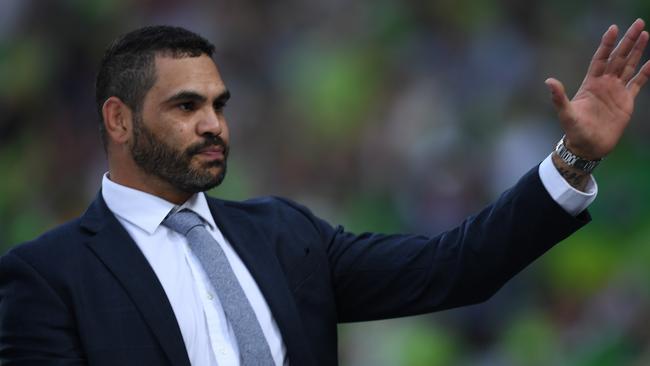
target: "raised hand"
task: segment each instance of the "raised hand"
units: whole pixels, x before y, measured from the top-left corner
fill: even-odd
[[[634,101],[639,92],[650,76],[650,61],[646,62],[637,73],[636,70],[649,38],[648,32],[644,31],[644,21],[638,18],[630,27],[617,45],[618,29],[616,25],[610,26],[603,36],[600,44],[592,59],[586,77],[573,99],[569,100],[561,82],[553,78],[549,78],[545,82],[551,91],[553,103],[557,111],[561,125],[566,135],[565,144],[573,153],[585,159],[596,160],[605,156],[614,149],[630,119],[634,108]]]

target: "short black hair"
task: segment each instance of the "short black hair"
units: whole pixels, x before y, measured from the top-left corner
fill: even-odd
[[[163,25],[143,27],[120,36],[107,48],[101,61],[96,80],[96,106],[99,114],[101,138],[107,148],[107,138],[103,121],[102,108],[106,100],[112,96],[118,97],[137,114],[141,112],[141,108],[146,94],[155,83],[156,79],[154,59],[156,55],[161,54],[177,58],[188,57],[197,57],[203,54],[213,57],[215,46],[201,36],[183,28]]]

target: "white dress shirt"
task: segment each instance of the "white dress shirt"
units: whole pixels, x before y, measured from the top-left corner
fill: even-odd
[[[286,350],[277,325],[259,288],[244,264],[215,224],[203,193],[194,195],[180,207],[159,197],[112,182],[105,173],[102,182],[102,195],[107,205],[133,239],[151,265],[166,293],[178,322],[192,366],[239,365],[239,352],[235,336],[218,298],[205,272],[189,248],[186,237],[160,224],[173,209],[189,209],[197,213],[209,224],[207,229],[223,249],[259,321],[276,365],[287,365]],[[549,155],[540,165],[538,169],[542,183],[551,196],[564,210],[575,216],[584,210],[596,198],[597,186],[592,176],[586,192],[577,191],[567,183],[554,166]]]
[[[226,317],[220,301],[199,261],[189,248],[186,237],[160,224],[172,209],[190,209],[199,215],[209,224],[207,229],[222,248],[254,311],[270,348],[275,365],[285,365],[286,349],[277,325],[259,288],[248,270],[230,244],[224,237],[215,223],[203,193],[193,195],[189,200],[179,207],[159,197],[112,182],[105,173],[102,182],[102,195],[108,207],[112,211],[142,252],[157,276],[170,302],[180,329],[190,361],[193,366],[229,366],[240,365],[238,347],[234,333]]]
[[[576,216],[583,211],[595,200],[597,193],[597,185],[592,175],[586,187],[586,192],[579,191],[571,186],[560,174],[552,161],[552,153],[539,165],[538,170],[542,183],[553,199],[567,212],[573,216]]]

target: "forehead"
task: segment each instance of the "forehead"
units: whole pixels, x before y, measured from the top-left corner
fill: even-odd
[[[176,58],[169,56],[161,55],[157,55],[155,59],[156,81],[149,93],[153,97],[164,98],[172,95],[180,91],[192,91],[202,95],[209,99],[223,93],[226,89],[219,72],[213,60],[208,56],[204,54],[197,57],[188,57]]]

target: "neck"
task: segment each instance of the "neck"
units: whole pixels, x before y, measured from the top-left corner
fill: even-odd
[[[126,169],[115,164],[109,164],[109,179],[114,182],[121,185],[144,192],[154,195],[174,204],[180,205],[187,201],[193,194],[180,190],[158,177],[148,174],[137,168],[131,169]]]

